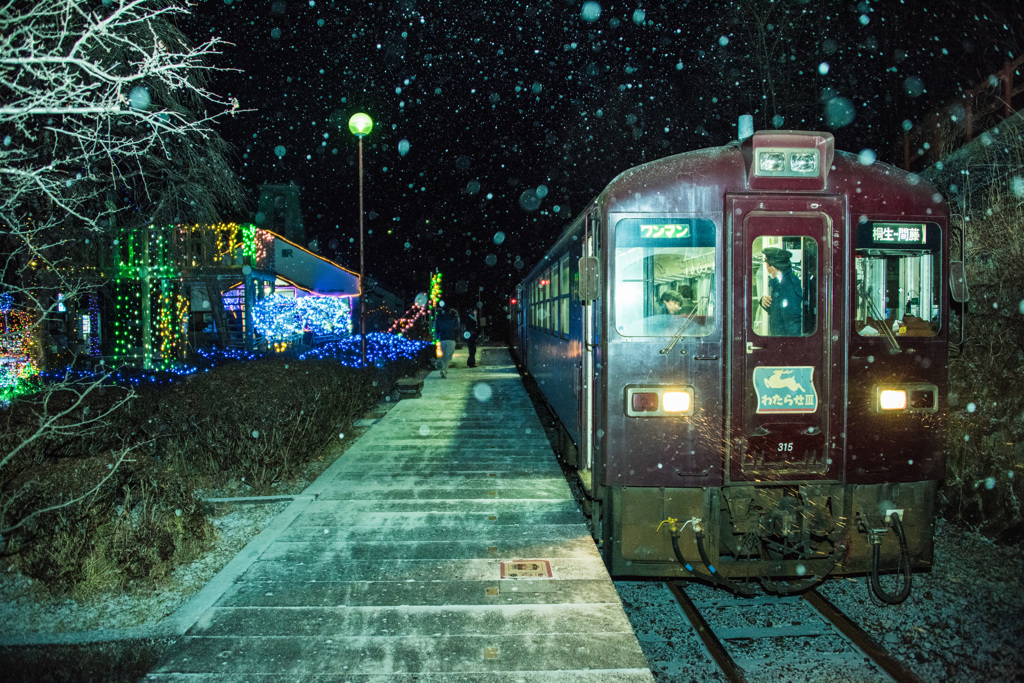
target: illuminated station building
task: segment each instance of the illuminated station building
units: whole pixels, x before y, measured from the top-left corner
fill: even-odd
[[[316,345],[358,332],[359,297],[362,293],[359,274],[317,254],[315,245],[307,246],[299,205],[299,187],[288,185],[263,185],[255,223],[187,226],[178,225],[125,229],[106,246],[87,258],[82,270],[97,277],[100,287],[94,294],[69,303],[66,314],[68,349],[79,358],[102,358],[145,368],[162,368],[184,359],[190,349],[216,345],[248,349],[280,350],[288,344]],[[367,293],[368,331],[380,330],[405,307],[399,298],[371,283]]]

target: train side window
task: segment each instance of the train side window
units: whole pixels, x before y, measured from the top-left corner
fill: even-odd
[[[553,335],[560,336],[561,330],[561,324],[559,306],[558,306],[560,271],[557,262],[551,269],[550,297],[551,301],[551,320],[552,322],[551,331]]]
[[[811,336],[817,329],[817,299],[818,244],[814,238],[803,236],[764,236],[755,237],[752,245],[753,261],[751,268],[753,327],[754,332],[763,336],[786,337]]]
[[[671,336],[701,337],[711,335],[716,329],[716,265],[718,257],[716,226],[708,219],[665,217],[620,219],[615,228],[615,247],[612,268],[614,273],[613,292],[614,329],[622,336]]]
[[[530,308],[531,324],[533,328],[538,328],[540,324],[539,308],[540,304],[539,303],[540,287],[538,281],[531,282],[531,293]]]
[[[540,284],[540,317],[541,315],[540,325],[541,329],[550,332],[550,268],[544,270]]]
[[[568,339],[569,326],[570,275],[569,256],[567,253],[561,260],[559,265],[560,275],[559,305],[560,309],[561,329],[561,336]]]
[[[896,336],[934,336],[940,328],[940,298],[941,230],[937,223],[896,223],[864,220],[858,225],[854,268],[856,285],[855,289],[854,326],[860,336],[885,336],[886,328]]]

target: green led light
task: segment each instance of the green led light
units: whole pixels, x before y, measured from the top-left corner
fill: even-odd
[[[349,128],[352,133],[358,137],[362,137],[370,133],[373,127],[373,121],[369,115],[360,112],[353,115],[349,121]]]

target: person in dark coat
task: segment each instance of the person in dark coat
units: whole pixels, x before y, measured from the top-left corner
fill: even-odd
[[[442,308],[435,318],[435,334],[441,346],[442,356],[438,363],[441,378],[445,378],[455,349],[459,326],[456,314],[450,310]]]
[[[801,336],[801,314],[802,292],[799,280],[792,271],[791,265],[792,251],[774,247],[767,247],[763,252],[769,278],[769,293],[761,298],[760,303],[761,307],[768,312],[769,332],[770,336]]]
[[[479,332],[476,311],[470,308],[467,312],[467,318],[465,324],[465,331],[464,335],[467,342],[468,350],[468,356],[467,367],[476,367],[475,353]]]

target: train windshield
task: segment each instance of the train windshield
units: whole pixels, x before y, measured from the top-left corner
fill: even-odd
[[[682,329],[682,336],[697,337],[710,335],[716,328],[715,283],[714,276],[717,258],[715,224],[709,219],[659,217],[639,219],[633,218],[620,220],[615,227],[614,278],[614,327],[622,336],[674,336]]]
[[[940,325],[940,298],[941,230],[937,223],[895,223],[864,221],[857,226],[857,246],[855,258],[856,302],[854,309],[855,328],[861,336],[886,336],[886,329],[896,336],[916,337],[936,335]]]

